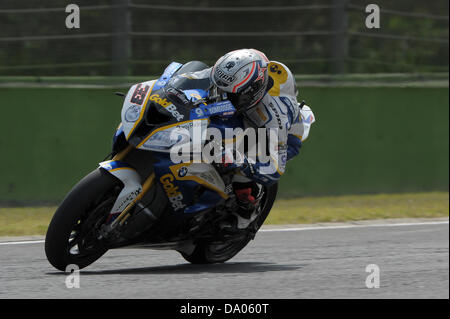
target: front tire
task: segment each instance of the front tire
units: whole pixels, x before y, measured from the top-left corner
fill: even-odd
[[[122,186],[120,181],[99,167],[82,179],[67,195],[55,213],[51,221],[46,234],[45,245],[45,251],[48,261],[58,270],[65,271],[68,265],[77,265],[80,269],[89,265],[98,259],[108,250],[96,237],[96,231],[106,219]]]

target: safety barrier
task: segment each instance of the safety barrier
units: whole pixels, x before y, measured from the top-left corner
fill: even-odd
[[[449,172],[449,92],[448,88],[310,87],[300,89],[300,95],[314,111],[317,121],[312,128],[310,136],[302,148],[300,155],[288,163],[287,170],[280,183],[280,197],[330,194],[397,192],[435,190],[448,190]],[[0,88],[1,103],[0,150],[0,204],[20,204],[54,202],[60,201],[76,182],[98,165],[110,151],[112,135],[120,120],[121,98],[114,95],[114,88],[100,89]]]

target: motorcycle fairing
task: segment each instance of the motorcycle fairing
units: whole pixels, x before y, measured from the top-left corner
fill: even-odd
[[[227,199],[228,195],[225,191],[225,185],[221,177],[212,165],[207,163],[196,163],[191,162],[187,163],[183,163],[172,165],[169,167],[172,173],[178,181],[186,181],[190,180],[202,185],[206,188],[210,189],[214,191],[220,196],[225,199]]]
[[[130,105],[128,100],[124,102],[124,106],[122,112],[122,121],[127,138],[128,143],[132,145],[136,148],[140,148],[145,144],[147,140],[157,132],[169,127],[182,125],[188,123],[190,115],[191,105],[175,105],[170,99],[169,95],[162,89],[154,91],[155,82],[152,82],[152,87],[146,99],[144,106],[140,107],[135,105]]]
[[[192,89],[180,90],[167,84],[174,74],[182,65],[174,62],[168,66],[161,77],[157,80],[143,82],[132,86],[126,95],[122,110],[122,124],[118,128],[113,140],[113,146],[121,140],[120,136],[124,136],[126,141],[136,148],[149,151],[155,151],[157,161],[154,166],[157,180],[165,190],[170,189],[172,193],[166,193],[174,211],[183,211],[191,213],[212,207],[222,200],[228,198],[223,181],[212,165],[203,163],[192,163],[174,164],[167,154],[175,144],[180,145],[190,142],[189,149],[194,151],[196,147],[192,144],[194,132],[200,132],[201,146],[205,142],[207,130],[210,121],[209,117],[216,115],[224,116],[233,114],[235,110],[234,106],[228,101],[213,103],[208,105],[201,100],[208,96],[208,92],[203,89]],[[133,183],[133,187],[124,187],[121,194],[123,198],[131,200],[123,203],[115,202],[113,213],[120,212],[136,195],[130,194],[138,189],[143,190],[140,181],[131,179]],[[123,178],[124,184],[130,180],[128,176],[119,176]],[[199,190],[199,185],[202,190],[202,194],[195,194],[194,190]],[[190,173],[180,175],[179,170],[186,170]],[[192,201],[196,198],[195,206]],[[124,195],[128,191],[128,197]],[[166,153],[165,157],[162,153]]]
[[[115,154],[119,152],[125,148],[128,144],[126,141],[122,121],[117,128],[114,134],[112,142],[112,152]]]
[[[200,134],[201,143],[204,143],[206,136],[209,119],[205,118],[206,119],[191,120],[169,124],[170,125],[161,126],[155,129],[151,132],[138,144],[135,147],[139,149],[162,152],[170,152],[171,148],[176,144],[181,145],[185,143],[192,143],[192,137],[195,134]],[[191,145],[189,149],[192,149]]]
[[[230,101],[226,100],[209,104],[208,105],[204,104],[199,105],[197,108],[191,109],[190,114],[190,119],[208,118],[212,116],[232,116],[236,110]]]
[[[138,127],[142,123],[149,104],[148,101],[152,94],[164,87],[176,71],[178,71],[183,65],[173,61],[165,70],[161,77],[157,80],[153,80],[135,84],[129,90],[125,98],[121,114],[123,127],[124,132],[127,140],[129,140]]]
[[[146,110],[148,98],[149,98],[152,92],[154,86],[157,81],[153,80],[136,84],[131,87],[126,96],[123,105],[121,115],[122,123],[123,127],[123,131],[127,140],[129,140],[132,135],[138,127],[142,122]],[[138,100],[133,98],[139,93],[139,88],[145,88],[145,94]],[[131,102],[133,101],[136,102],[140,102],[140,104]]]
[[[163,189],[171,205],[172,211],[176,213],[194,213],[204,209],[211,208],[229,197],[225,189],[225,186],[220,176],[211,164],[201,163],[184,163],[174,164],[170,159],[169,154],[159,153],[155,153],[156,161],[154,165],[154,171],[156,175],[156,179]]]

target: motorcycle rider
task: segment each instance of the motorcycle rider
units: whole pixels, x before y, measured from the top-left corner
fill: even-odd
[[[288,67],[278,61],[269,61],[265,54],[255,49],[241,49],[227,53],[216,61],[213,67],[204,70],[180,75],[188,78],[203,81],[210,80],[212,85],[209,96],[220,96],[225,94],[237,110],[234,116],[242,116],[245,127],[277,129],[278,144],[275,154],[271,154],[272,160],[265,163],[248,161],[244,156],[244,161],[240,163],[224,163],[224,169],[237,170],[238,174],[233,176],[233,187],[236,195],[239,208],[233,215],[234,217],[222,225],[224,228],[237,229],[244,229],[257,217],[258,213],[257,207],[262,195],[258,184],[269,185],[276,182],[285,171],[286,162],[298,154],[303,142],[308,136],[311,124],[315,121],[314,115],[308,106],[297,102],[297,96],[298,92],[294,77]]]

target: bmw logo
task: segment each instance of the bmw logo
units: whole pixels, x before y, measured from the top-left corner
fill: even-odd
[[[187,167],[183,166],[178,172],[178,176],[180,177],[184,177],[187,173],[188,170]]]

